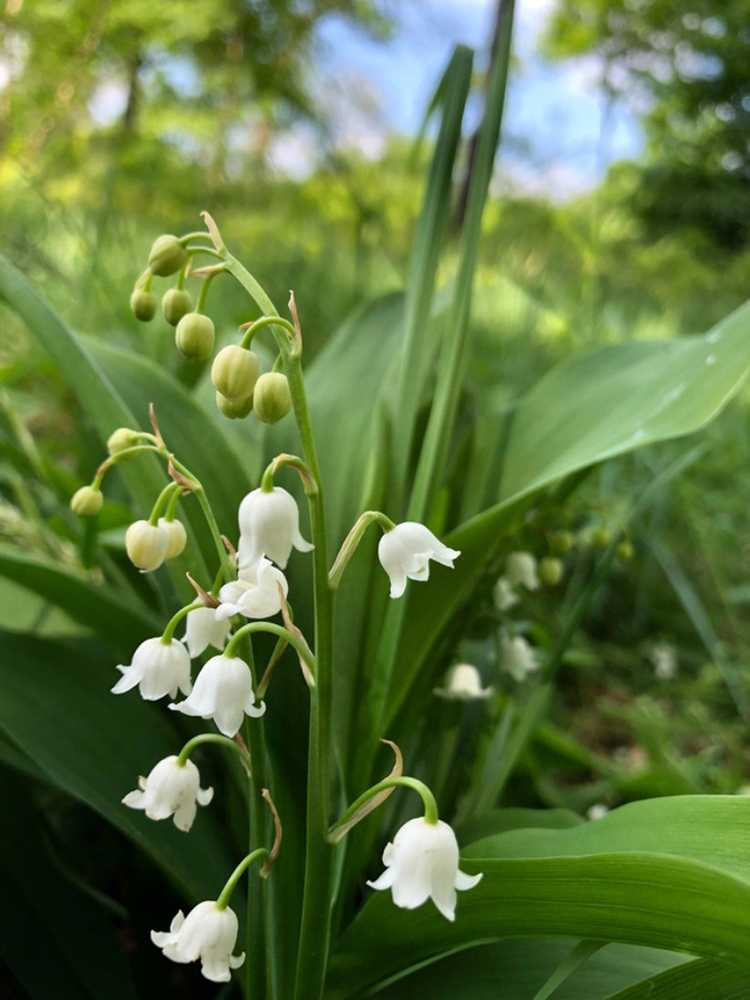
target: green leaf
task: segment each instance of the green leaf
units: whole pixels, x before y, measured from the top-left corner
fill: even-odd
[[[0,957],[31,996],[40,1000],[88,1000],[106,997],[110,1000],[136,1000],[136,994],[122,947],[109,918],[100,907],[69,882],[52,858],[44,839],[41,818],[29,799],[26,782],[4,773],[2,777],[3,794],[13,807],[0,811],[0,871],[3,887],[0,897],[0,918],[4,932],[0,936]]]
[[[4,654],[0,662],[0,684],[4,693],[0,703],[0,727],[14,744],[29,756],[52,783],[97,811],[142,847],[191,899],[211,898],[235,863],[215,806],[200,811],[189,837],[176,830],[171,822],[153,822],[121,804],[121,797],[136,786],[138,775],[145,774],[163,757],[178,752],[184,741],[163,704],[144,703],[136,692],[114,697],[109,690],[117,676],[109,656],[93,643],[49,642],[9,633],[1,635]]]
[[[636,803],[615,811],[603,820],[566,829],[510,831],[473,844],[463,853],[462,867],[469,872],[484,872],[483,881],[472,891],[460,894],[455,924],[448,923],[428,904],[413,912],[397,911],[386,892],[372,897],[344,935],[334,964],[333,983],[362,988],[451,950],[493,938],[517,936],[575,936],[658,948],[725,960],[747,960],[747,936],[750,931],[750,820],[745,801],[734,797],[689,796]]]
[[[722,963],[712,960],[696,960],[653,976],[630,987],[609,995],[606,1000],[747,1000],[750,977],[750,964],[739,965]]]
[[[567,809],[547,809],[504,808],[491,810],[480,815],[461,828],[461,840],[469,843],[501,833],[517,829],[549,828],[560,829],[580,825],[585,821],[575,813]]]
[[[572,940],[508,940],[463,950],[407,975],[376,993],[379,1000],[410,1000],[414,997],[429,997],[433,1000],[531,1000],[540,986],[553,974],[555,969],[569,955],[576,942]],[[628,986],[648,976],[685,961],[684,957],[667,952],[613,943],[591,957],[575,975],[555,992],[553,1000],[601,1000],[608,991]]]
[[[20,585],[64,611],[75,621],[92,629],[115,648],[130,652],[138,642],[160,631],[159,622],[141,606],[127,600],[121,592],[111,590],[105,585],[98,585],[69,570],[51,565],[38,558],[27,556],[7,546],[0,546],[0,575]]]

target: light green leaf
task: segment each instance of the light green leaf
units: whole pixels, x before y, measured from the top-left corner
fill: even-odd
[[[750,994],[750,964],[737,965],[709,960],[696,960],[653,976],[641,982],[608,996],[606,1000],[746,1000]]]

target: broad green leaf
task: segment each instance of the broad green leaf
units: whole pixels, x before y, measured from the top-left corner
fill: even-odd
[[[477,887],[460,895],[455,923],[446,922],[429,903],[414,911],[397,910],[386,893],[376,893],[344,935],[332,964],[331,989],[352,991],[372,986],[402,971],[456,949],[488,940],[522,936],[559,937],[579,936],[736,961],[746,960],[750,918],[750,884],[705,865],[675,857],[633,851],[580,857],[519,859],[476,858],[463,860],[462,868],[470,873],[482,872],[484,877]]]
[[[639,983],[607,996],[606,1000],[746,1000],[749,995],[750,964],[721,963],[713,960],[696,960],[652,976]]]
[[[3,794],[14,806],[0,811],[0,871],[3,887],[0,897],[0,918],[4,932],[0,936],[0,957],[34,1000],[102,1000],[136,1000],[137,995],[130,974],[124,951],[111,920],[102,908],[70,883],[50,856],[39,815],[29,799],[25,783],[4,773],[2,777]]]
[[[576,941],[528,940],[508,940],[466,949],[410,974],[374,994],[381,1000],[410,1000],[414,997],[429,997],[434,1000],[532,1000],[539,988],[572,951]],[[647,948],[612,944],[590,957],[583,967],[554,993],[554,1000],[600,1000],[611,990],[623,988],[687,960],[683,956]]]
[[[0,546],[0,575],[23,587],[66,612],[69,617],[99,633],[110,645],[129,653],[139,641],[159,632],[159,621],[140,605],[130,602],[119,592],[109,589],[106,584],[97,585],[80,575],[32,556],[27,556],[7,546]]]
[[[121,697],[109,694],[117,675],[109,655],[92,643],[50,642],[8,633],[2,634],[3,656],[0,662],[0,727],[14,744],[29,756],[52,783],[93,808],[142,847],[190,898],[212,898],[236,860],[219,821],[217,806],[201,810],[188,837],[176,830],[171,822],[153,822],[121,804],[122,796],[135,787],[139,774],[146,774],[159,759],[178,751],[184,741],[165,705],[144,703],[135,691]]]
[[[454,571],[435,570],[428,587],[412,586],[406,597],[409,628],[403,631],[398,652],[399,670],[395,672],[389,696],[389,721],[397,714],[434,645],[434,641],[472,595],[513,524],[512,520],[534,492],[597,462],[655,442],[696,432],[715,416],[739,388],[750,365],[750,304],[745,304],[705,335],[660,342],[635,342],[604,348],[560,365],[543,378],[518,405],[511,428],[500,503],[463,523],[445,541],[462,552]]]
[[[532,829],[508,831],[472,844],[463,853],[462,867],[471,872],[484,871],[484,878],[477,888],[460,895],[456,923],[450,926],[428,905],[408,914],[397,910],[383,893],[371,898],[342,939],[335,982],[353,981],[363,987],[452,949],[494,938],[517,936],[573,936],[660,948],[724,960],[740,961],[747,958],[746,938],[750,924],[750,815],[741,797],[686,796],[640,802],[618,809],[602,820],[564,829]]]

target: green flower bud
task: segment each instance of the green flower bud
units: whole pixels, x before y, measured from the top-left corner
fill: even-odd
[[[133,523],[128,527],[125,538],[126,551],[131,562],[142,571],[151,571],[160,567],[166,557],[168,546],[169,537],[162,525],[152,525],[146,520],[140,520]]]
[[[564,530],[559,530],[549,533],[548,538],[549,545],[552,552],[557,555],[563,555],[570,551],[574,544],[574,536],[570,531]]]
[[[86,517],[92,517],[97,515],[101,509],[103,504],[103,493],[98,489],[89,485],[87,485],[78,489],[72,497],[70,501],[70,508],[76,515]]]
[[[184,356],[194,360],[206,360],[212,354],[215,336],[214,324],[208,316],[194,312],[189,312],[178,321],[175,338],[177,347]]]
[[[247,416],[251,411],[253,407],[253,395],[246,398],[230,399],[217,392],[216,395],[216,403],[217,407],[223,415],[230,419],[241,419]]]
[[[187,541],[187,535],[184,525],[177,519],[168,520],[159,517],[158,524],[167,533],[167,547],[165,556],[165,560],[173,559],[180,555],[185,549]]]
[[[594,546],[598,548],[606,548],[610,543],[612,539],[611,531],[606,527],[602,526],[595,529],[594,530],[591,535],[591,541]]]
[[[113,455],[136,445],[139,443],[139,433],[131,428],[121,427],[112,432],[107,441],[107,448],[110,455]]]
[[[132,293],[130,299],[130,307],[136,319],[143,322],[147,322],[153,319],[157,306],[157,300],[154,294],[142,288],[136,288]]]
[[[635,551],[632,542],[628,539],[623,539],[617,547],[617,555],[624,561],[629,561],[633,558]]]
[[[177,326],[181,318],[192,310],[192,299],[189,293],[183,289],[172,288],[166,291],[162,299],[162,311],[165,319],[171,326]]]
[[[254,410],[257,416],[262,422],[272,424],[282,419],[291,410],[291,397],[287,378],[284,374],[277,372],[270,372],[261,375],[256,382],[253,397]]]
[[[160,236],[154,241],[148,259],[148,265],[153,274],[164,277],[172,275],[181,269],[187,261],[187,253],[177,236],[166,234]]]
[[[559,559],[551,557],[545,557],[539,563],[539,576],[543,583],[548,586],[555,586],[560,583],[563,576],[563,564]]]
[[[237,345],[223,347],[214,360],[211,370],[211,379],[218,392],[223,396],[232,400],[246,400],[252,396],[259,372],[259,362],[256,354]]]

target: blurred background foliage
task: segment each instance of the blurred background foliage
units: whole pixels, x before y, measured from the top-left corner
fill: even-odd
[[[176,359],[170,329],[162,320],[143,328],[129,313],[128,297],[146,248],[158,232],[192,230],[203,207],[220,219],[225,236],[279,302],[293,286],[305,319],[306,347],[312,356],[353,309],[374,295],[402,288],[431,142],[392,131],[377,152],[334,141],[335,113],[313,86],[317,28],[328,18],[345,18],[386,51],[406,4],[359,0],[207,0],[162,4],[137,0],[5,0],[0,25],[0,188],[4,252],[36,282],[74,329],[135,349],[157,360],[209,401],[204,372]],[[556,362],[583,348],[631,339],[681,337],[703,332],[746,298],[750,268],[750,3],[741,0],[557,0],[544,8],[543,52],[551,61],[596,57],[602,98],[602,141],[607,139],[608,108],[627,101],[641,122],[647,142],[639,159],[613,163],[597,184],[570,196],[520,189],[507,174],[503,149],[485,218],[475,302],[471,379],[485,402],[476,419],[497,419]],[[568,650],[554,722],[542,729],[509,788],[510,804],[577,809],[661,794],[743,791],[750,780],[748,507],[750,496],[747,392],[705,432],[683,475],[667,481],[647,511],[629,526],[633,553],[621,552]],[[52,364],[11,313],[3,308],[0,347],[0,544],[88,571],[86,533],[67,514],[67,498],[100,461],[100,446]],[[526,524],[517,545],[545,557],[550,531],[570,530],[576,539],[561,583],[525,596],[517,627],[543,648],[554,645],[565,603],[590,573],[592,559],[631,500],[669,464],[695,447],[695,441],[665,445],[606,465],[539,523]],[[52,825],[68,846],[88,837],[103,853],[74,856],[71,865],[97,886],[116,876],[103,857],[131,851],[132,897],[141,894],[150,872],[121,837],[69,801],[51,812]],[[79,636],[81,627],[16,585],[1,581],[0,626],[50,636]],[[271,154],[273,139],[301,121],[314,132],[318,156],[300,177],[278,169]],[[512,690],[515,682],[499,671],[490,599],[462,653],[482,668],[486,682]],[[238,293],[218,285],[211,295],[211,313],[226,332],[247,318]],[[113,501],[106,510],[115,541],[131,513]],[[447,289],[453,276],[450,253],[440,278]],[[474,733],[478,706],[459,723]]]

